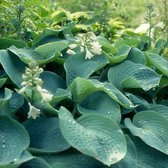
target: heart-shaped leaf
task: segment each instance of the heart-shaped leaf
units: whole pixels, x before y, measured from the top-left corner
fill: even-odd
[[[115,66],[109,69],[108,74],[108,80],[118,88],[120,89],[125,88],[141,88],[146,91],[147,91],[154,87],[158,86],[161,78],[161,76],[156,73],[151,69],[141,64],[137,64],[127,60],[118,65]]]
[[[145,143],[154,148],[168,155],[168,122],[166,118],[165,118],[161,115],[155,112],[149,111],[143,111],[145,112],[140,112],[135,115],[133,119],[133,124],[129,118],[125,119],[125,124],[128,129],[129,127],[129,129],[133,135],[140,137]]]
[[[72,115],[69,111],[62,107],[59,112],[60,126],[61,131],[63,135],[68,142],[72,146],[81,152],[87,155],[91,156],[105,164],[109,166],[119,161],[125,156],[126,152],[126,141],[124,136],[118,124],[114,121],[108,118],[101,115],[93,114],[89,114],[81,116],[83,117],[78,118],[78,122],[74,120],[73,116]]]

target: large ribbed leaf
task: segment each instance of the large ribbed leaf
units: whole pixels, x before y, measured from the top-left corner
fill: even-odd
[[[150,110],[156,112],[164,117],[168,120],[168,107],[160,104],[150,104],[150,106],[148,110]]]
[[[149,111],[143,111],[145,112],[140,112],[135,115],[133,119],[133,124],[129,118],[125,119],[125,124],[127,128],[129,128],[132,134],[141,138],[145,143],[154,148],[166,154],[168,154],[168,122],[166,118],[165,118],[161,115],[155,112]]]
[[[1,50],[0,53],[0,62],[5,71],[12,81],[18,86],[20,86],[22,81],[22,74],[23,74],[25,70],[25,66],[26,66],[17,56],[11,53],[9,53],[5,50]]]
[[[146,91],[149,90],[154,87],[158,86],[161,78],[161,76],[156,73],[151,69],[141,64],[137,64],[127,60],[118,65],[115,66],[109,69],[108,74],[108,80],[118,88],[120,89],[125,88],[141,88]]]
[[[21,49],[14,47],[16,46],[10,46],[12,47],[8,48],[8,50],[19,57],[23,62],[27,64],[31,62],[29,61],[36,61],[40,64],[45,64],[52,61],[54,59],[55,55],[55,53],[51,53],[47,55],[42,55],[34,50],[30,49],[22,48]]]
[[[88,155],[95,158],[96,159],[109,166],[119,161],[125,156],[126,152],[126,141],[124,136],[118,124],[114,121],[108,118],[101,115],[93,114],[89,114],[81,116],[83,117],[78,118],[78,121],[75,121],[72,115],[69,111],[62,107],[59,112],[60,125],[61,131],[63,135],[70,145],[72,146],[84,154]]]
[[[75,78],[79,76],[85,78],[89,78],[91,74],[105,66],[107,63],[108,65],[108,59],[102,55],[96,56],[91,59],[87,60],[86,61],[84,53],[79,53],[81,54],[74,55],[69,57],[67,61],[66,61],[64,65],[66,73],[66,81],[68,86]]]
[[[22,125],[20,124],[16,121],[12,119],[11,119],[5,115],[0,115],[0,163],[1,167],[3,165],[9,164],[10,162],[14,162],[20,159],[21,156],[23,151],[28,147],[29,143],[29,138],[28,134]]]
[[[69,152],[65,153],[65,152],[63,153],[50,155],[46,155],[40,156],[44,159],[49,163],[52,168],[103,168],[103,164],[100,162],[86,155],[84,155],[80,153],[67,153]]]
[[[78,77],[77,77],[69,87],[68,89],[71,91],[72,97],[75,102],[79,104],[89,95],[92,93],[99,91],[103,91],[104,92],[109,96],[115,101],[126,108],[132,108],[134,107],[130,100],[116,88],[116,87],[109,83],[108,82],[102,83],[97,80],[85,79]]]
[[[68,43],[65,41],[55,41],[57,42],[52,42],[41,45],[35,49],[35,51],[44,57],[51,55],[51,54],[54,55],[59,52],[60,52],[68,47]]]
[[[23,123],[24,126],[28,132],[30,136],[30,148],[34,149],[33,150],[33,151],[50,152],[58,152],[63,151],[70,147],[70,146],[63,137],[60,130],[59,125],[58,118],[54,117],[47,118],[41,117],[34,120],[28,120]]]
[[[121,118],[121,113],[119,104],[109,97],[106,93],[102,92],[96,92],[92,94],[85,98],[83,102],[79,105],[77,105],[77,108],[80,113],[84,114],[95,113],[107,116],[107,117],[111,118],[117,122],[120,122]]]
[[[137,158],[138,164],[144,168],[168,168],[168,156],[165,154],[164,154],[157,150],[147,145],[137,137],[132,137],[131,135],[131,138],[135,145],[137,150]]]
[[[156,67],[158,69],[164,74],[167,76],[168,76],[168,61],[164,58],[156,54],[152,53],[146,53],[146,56],[150,63]]]

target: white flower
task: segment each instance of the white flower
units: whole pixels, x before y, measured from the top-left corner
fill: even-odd
[[[47,102],[51,101],[53,96],[52,94],[45,89],[41,88],[41,86],[37,86],[37,91],[40,92],[41,95],[43,100]]]
[[[29,107],[28,118],[29,118],[33,117],[31,118],[35,119],[40,116],[40,112],[41,114],[40,109],[38,109],[33,106],[29,103],[28,102]]]
[[[67,54],[72,55],[76,54],[76,52],[72,51],[74,50],[68,49],[67,52]]]
[[[100,43],[96,41],[95,41],[91,43],[91,47],[90,50],[93,54],[98,55],[100,55],[102,50],[101,47]]]
[[[69,47],[71,49],[73,49],[77,47],[77,44],[70,44]]]
[[[86,53],[85,59],[90,59],[95,56],[86,48],[88,47],[85,47]]]

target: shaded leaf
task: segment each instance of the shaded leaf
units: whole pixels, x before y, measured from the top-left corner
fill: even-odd
[[[59,125],[58,118],[54,117],[47,118],[41,117],[35,120],[31,119],[32,120],[28,120],[23,123],[24,126],[28,132],[30,136],[30,146],[31,150],[39,152],[48,152],[46,153],[53,152],[58,152],[63,151],[69,148],[70,146],[63,137],[60,130]]]
[[[106,93],[102,92],[96,92],[92,94],[85,98],[83,102],[79,105],[77,105],[77,108],[79,112],[83,114],[87,114],[94,113],[103,115],[108,117],[111,118],[117,122],[120,122],[121,118],[121,113],[119,104],[109,97]]]

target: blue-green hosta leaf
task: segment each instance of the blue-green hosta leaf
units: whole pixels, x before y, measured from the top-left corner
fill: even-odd
[[[0,115],[0,165],[6,165],[10,163],[10,162],[14,162],[19,159],[20,159],[21,156],[23,151],[29,146],[29,138],[28,134],[24,128],[21,124],[5,115]]]
[[[23,107],[24,101],[24,97],[21,95],[17,93],[13,93],[10,99],[10,107],[11,111],[15,113],[22,105]]]
[[[46,55],[42,55],[34,50],[30,49],[22,48],[21,49],[14,47],[16,46],[10,46],[12,47],[8,48],[8,50],[19,57],[25,64],[29,64],[30,62],[35,60],[36,61],[40,64],[47,64],[47,63],[52,61],[55,57],[55,53],[52,53],[52,52]]]
[[[112,164],[112,168],[137,168],[137,160],[138,162],[137,155],[137,151],[135,146],[133,142],[129,137],[130,136],[126,135],[127,145],[127,151],[125,157],[119,162],[113,165]]]
[[[65,89],[58,88],[53,96],[52,100],[51,100],[50,104],[55,105],[61,101],[65,99],[71,99],[71,93],[67,90],[63,90]]]
[[[132,47],[128,55],[127,59],[133,62],[138,63],[145,65],[146,63],[146,58],[143,52],[137,48],[133,47]]]
[[[52,42],[41,45],[36,48],[35,47],[35,51],[41,55],[41,56],[46,57],[47,57],[52,54],[53,55],[62,51],[68,47],[68,43],[65,41],[55,41],[57,42]],[[58,55],[59,57],[59,54]]]
[[[147,145],[137,137],[132,137],[131,135],[131,138],[135,145],[137,150],[137,158],[138,158],[137,160],[139,165],[143,167],[141,168],[168,168],[168,159],[167,155],[166,155],[159,151]]]
[[[161,78],[161,76],[159,75],[151,69],[141,64],[137,64],[127,60],[120,64],[113,67],[109,69],[108,76],[108,80],[118,88],[120,89],[125,88],[141,88],[146,91],[147,91],[154,87],[158,86]]]
[[[129,98],[136,108],[137,111],[143,111],[149,109],[150,106],[148,102],[144,99],[143,98],[133,94],[129,93],[125,93],[125,95]]]
[[[59,125],[58,118],[54,117],[47,118],[41,117],[34,120],[28,120],[23,123],[24,126],[28,132],[30,136],[30,147],[33,151],[42,152],[58,152],[63,151],[69,148],[70,146],[63,137],[60,130]]]
[[[40,76],[40,78],[41,78],[43,82],[42,87],[46,89],[53,94],[55,94],[56,90],[59,88],[65,88],[66,86],[66,84],[63,78],[60,77],[60,76],[53,72],[48,71],[44,71]]]
[[[105,53],[105,55],[108,59],[110,63],[119,63],[126,59],[128,55],[131,50],[131,47],[129,46],[122,46],[118,48],[117,52],[113,54],[109,53]]]
[[[104,92],[109,96],[115,101],[126,108],[132,108],[134,107],[131,101],[114,86],[111,84],[107,82],[102,83],[97,80],[91,79],[86,79],[79,77],[77,77],[68,88],[71,92],[73,101],[74,101],[79,104],[89,95],[92,93],[99,91],[103,91]]]
[[[167,76],[168,76],[168,61],[164,58],[156,54],[152,53],[146,53],[146,56],[150,63],[156,67],[158,69],[164,74]]]
[[[51,168],[51,166],[43,159],[39,157],[35,158],[27,162],[26,162],[19,167],[20,168]]]
[[[84,114],[95,113],[103,115],[113,119],[114,120],[119,123],[121,119],[121,113],[119,104],[108,96],[106,93],[102,92],[96,92],[92,94],[85,98],[83,102],[79,105],[77,105],[77,108],[80,113]]]
[[[108,59],[102,55],[96,56],[91,59],[87,60],[86,61],[84,53],[80,53],[80,54],[73,55],[68,58],[64,65],[64,66],[66,73],[66,82],[68,86],[75,78],[79,76],[85,78],[89,78],[91,74],[105,66],[105,65],[109,63]]]
[[[103,168],[103,164],[100,162],[86,155],[84,155],[80,153],[67,153],[63,152],[65,153],[56,154],[45,156],[46,155],[40,156],[49,163],[52,168],[71,168],[69,167],[76,168]]]
[[[62,107],[59,112],[60,126],[61,131],[63,135],[70,145],[72,146],[84,154],[85,154],[94,158],[109,166],[119,161],[125,156],[126,152],[126,141],[124,136],[118,124],[114,121],[108,118],[101,115],[94,114],[90,114],[84,115],[77,120],[76,122],[72,115],[69,111]]]
[[[133,119],[133,124],[129,118],[125,119],[125,124],[128,129],[129,127],[129,129],[133,135],[140,137],[145,143],[154,148],[168,155],[168,122],[166,118],[165,118],[161,115],[155,112],[149,111],[143,111],[145,112],[140,112],[135,115]]]
[[[23,74],[25,70],[26,64],[25,64],[15,55],[6,51],[7,50],[1,50],[0,53],[0,62],[3,68],[12,81],[18,86],[20,87],[21,86],[22,78],[22,74]]]
[[[168,120],[168,107],[160,104],[150,104],[150,106],[148,110],[150,110],[156,112],[164,117]]]

